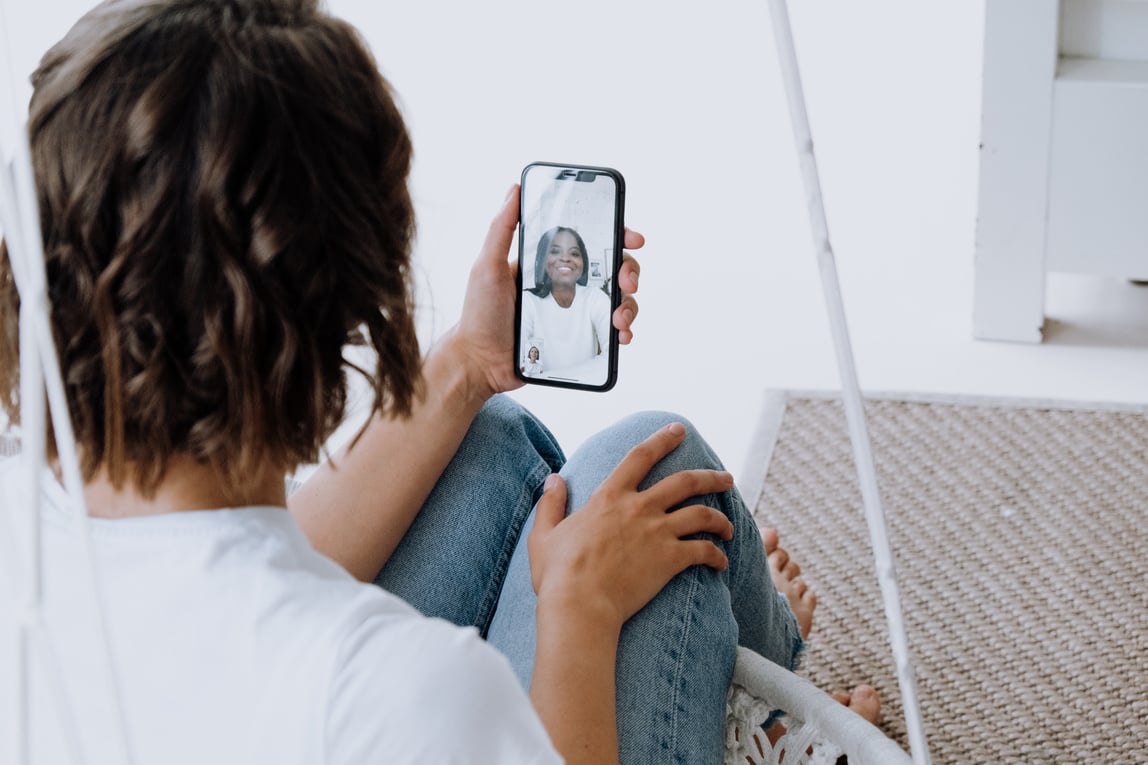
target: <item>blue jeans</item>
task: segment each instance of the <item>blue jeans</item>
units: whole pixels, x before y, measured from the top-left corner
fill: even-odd
[[[507,397],[495,397],[484,407],[405,538],[375,581],[428,615],[475,627],[508,658],[525,688],[530,687],[536,633],[535,606],[526,542],[543,481],[552,472],[561,472],[568,486],[568,511],[577,511],[632,447],[669,422],[685,420],[666,413],[638,413],[591,438],[567,461],[553,436],[537,419]],[[726,572],[695,565],[677,576],[622,628],[617,664],[617,717],[622,763],[716,763],[722,761],[726,694],[739,643],[792,670],[803,645],[789,604],[773,588],[756,524],[735,490],[691,499],[721,509],[734,523],[735,535],[729,543],[714,538],[731,561]],[[688,422],[686,441],[653,468],[641,486],[650,485],[680,469],[721,468],[719,460]]]

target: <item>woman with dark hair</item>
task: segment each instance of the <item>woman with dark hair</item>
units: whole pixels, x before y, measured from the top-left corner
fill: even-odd
[[[580,269],[572,274],[573,278],[557,279],[558,290],[564,293],[571,284],[584,286],[588,285],[589,260],[585,244],[580,234],[575,229],[559,226],[546,231],[540,239],[536,252],[534,275],[536,286],[528,291],[537,296],[544,298],[551,294],[556,284],[556,276],[570,277],[571,274],[553,274],[559,262],[563,262],[563,267]],[[569,305],[570,297],[564,294],[561,301],[563,305]]]
[[[534,274],[535,287],[524,291],[521,335],[525,346],[533,345],[545,349],[548,373],[558,373],[593,359],[603,353],[608,346],[611,323],[610,297],[602,291],[588,286],[589,260],[585,244],[577,231],[560,225],[545,232],[538,243]]]
[[[92,762],[188,763],[393,763],[718,762],[722,756],[726,693],[738,642],[792,668],[813,608],[792,571],[775,591],[761,540],[729,474],[693,429],[669,414],[635,415],[594,438],[568,460],[542,423],[500,393],[520,386],[513,356],[514,273],[506,258],[518,218],[518,187],[508,193],[472,270],[461,320],[421,358],[412,317],[409,256],[415,220],[407,185],[412,145],[390,90],[355,30],[320,10],[316,0],[109,0],[85,16],[43,59],[35,75],[28,130],[38,190],[51,313],[78,449],[130,754],[116,747],[116,721],[99,682],[107,657],[94,644],[82,531],[52,473],[44,473],[45,613],[77,722],[75,744]],[[370,419],[355,439],[287,500],[284,477],[317,458],[346,408],[348,373],[363,374],[375,394]],[[8,255],[0,248],[0,404],[18,422],[19,304]],[[585,249],[571,231],[556,231],[548,241],[548,298],[565,311],[584,298]],[[38,763],[71,760],[47,694],[34,693],[29,746]],[[628,255],[618,278],[625,297],[611,318],[623,344],[631,338],[638,265]],[[0,464],[2,507],[18,502],[25,483]],[[343,357],[347,344],[368,345],[378,360],[360,368]],[[0,609],[0,633],[10,625],[15,610]],[[643,237],[627,231],[624,245],[639,248]]]
[[[537,346],[531,346],[526,355],[526,359],[520,370],[525,376],[536,376],[542,374],[543,368],[540,356],[540,352]]]

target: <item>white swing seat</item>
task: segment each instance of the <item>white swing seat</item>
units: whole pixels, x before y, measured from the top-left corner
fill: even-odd
[[[778,765],[784,757],[784,765],[834,765],[841,755],[847,755],[850,765],[911,765],[911,758],[880,730],[803,678],[743,647],[739,647],[733,678],[727,700],[725,765]],[[787,732],[772,748],[760,727],[774,709],[783,711]]]

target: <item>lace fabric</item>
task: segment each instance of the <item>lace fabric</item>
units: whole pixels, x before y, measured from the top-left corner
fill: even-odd
[[[739,685],[732,683],[727,698],[727,713],[724,762],[729,765],[786,765],[834,765],[844,752],[813,726],[787,715],[782,720],[787,732],[772,746],[761,727],[774,710],[771,705]]]

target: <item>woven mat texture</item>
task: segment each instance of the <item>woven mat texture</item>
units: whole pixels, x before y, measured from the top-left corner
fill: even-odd
[[[892,543],[925,724],[934,763],[1148,763],[1148,433],[1148,418],[1143,413],[1005,407],[869,400],[866,411]],[[844,689],[866,681],[878,688],[884,702],[884,730],[907,748],[902,708],[843,411],[838,401],[790,397],[785,410],[755,513],[761,523],[774,525],[820,599],[801,672],[823,689]]]

